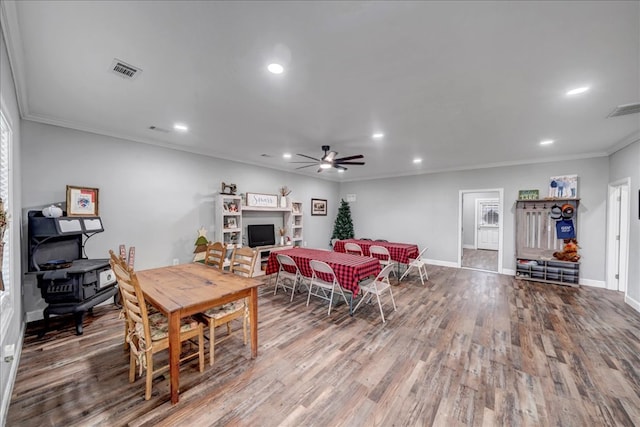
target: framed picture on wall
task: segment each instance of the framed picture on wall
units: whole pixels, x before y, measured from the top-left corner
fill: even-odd
[[[578,180],[578,175],[566,175],[564,176],[555,176],[550,178],[549,193],[549,198],[577,198]]]
[[[325,199],[311,199],[311,215],[318,216],[326,216],[327,214],[327,200]]]
[[[81,187],[68,185],[66,187],[66,194],[67,216],[98,216],[99,213],[98,208],[98,188]]]

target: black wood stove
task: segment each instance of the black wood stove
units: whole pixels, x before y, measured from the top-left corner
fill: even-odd
[[[116,295],[117,291],[115,276],[110,267],[108,259],[85,259],[84,254],[84,244],[89,237],[104,230],[100,217],[64,217],[52,218],[44,217],[40,211],[28,211],[28,220],[29,246],[28,251],[29,273],[37,275],[37,285],[40,289],[42,297],[48,305],[44,310],[45,328],[41,335],[48,329],[48,321],[51,314],[74,314],[77,334],[83,334],[83,318],[86,311],[90,312],[94,306]]]

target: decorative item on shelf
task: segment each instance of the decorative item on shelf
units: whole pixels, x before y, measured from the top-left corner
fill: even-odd
[[[194,257],[193,261],[196,262],[201,261],[205,259],[206,251],[208,243],[208,240],[206,236],[206,229],[202,226],[198,231],[198,237],[194,245],[195,245],[194,253]]]
[[[4,284],[2,267],[3,263],[4,238],[5,233],[8,226],[9,220],[9,215],[5,209],[3,200],[0,197],[0,291],[4,291]]]
[[[326,216],[327,214],[327,200],[325,199],[311,199],[311,215],[316,216]]]
[[[42,211],[43,216],[50,218],[57,218],[62,216],[63,215],[63,211],[59,206],[51,205],[50,206],[43,208]]]
[[[96,188],[82,187],[67,185],[66,188],[66,196],[67,216],[98,216],[98,194],[99,190]]]
[[[538,200],[539,198],[539,190],[519,190],[518,195],[518,200]]]
[[[549,198],[577,198],[577,185],[578,175],[566,175],[564,176],[556,176],[550,178],[549,191]]]
[[[261,207],[278,208],[278,196],[276,195],[265,194],[251,193],[246,193],[247,201],[246,206],[257,207]]]
[[[228,217],[230,218],[226,218],[226,226],[225,228],[229,229],[233,229],[237,228],[236,218],[234,217]]]
[[[287,196],[291,193],[291,189],[290,191],[287,186],[284,186],[279,189],[280,195],[280,207],[282,208],[286,208],[287,206]]]
[[[575,238],[569,239],[564,239],[564,246],[562,252],[554,252],[553,257],[559,260],[564,261],[577,262],[580,260],[580,256],[578,252],[579,247]]]
[[[235,202],[231,201],[227,206],[229,212],[238,212],[238,207]]]
[[[235,195],[237,190],[237,188],[236,184],[227,184],[224,182],[222,182],[222,187],[221,194],[231,195]]]
[[[287,230],[285,227],[280,227],[279,229],[280,241],[280,245],[284,245],[285,237]]]

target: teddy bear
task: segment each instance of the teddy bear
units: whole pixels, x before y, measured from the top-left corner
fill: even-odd
[[[579,261],[581,255],[577,254],[579,247],[575,238],[570,239],[564,239],[564,246],[562,252],[554,252],[553,257],[559,260],[564,261],[568,261],[575,262]]]

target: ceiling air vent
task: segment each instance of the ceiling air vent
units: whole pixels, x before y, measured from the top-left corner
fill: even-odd
[[[632,104],[620,105],[613,110],[607,117],[611,117],[627,115],[631,114],[640,113],[640,103],[634,103]]]
[[[111,65],[111,71],[116,74],[123,78],[131,80],[135,79],[142,71],[141,69],[133,66],[115,58],[114,59]]]

